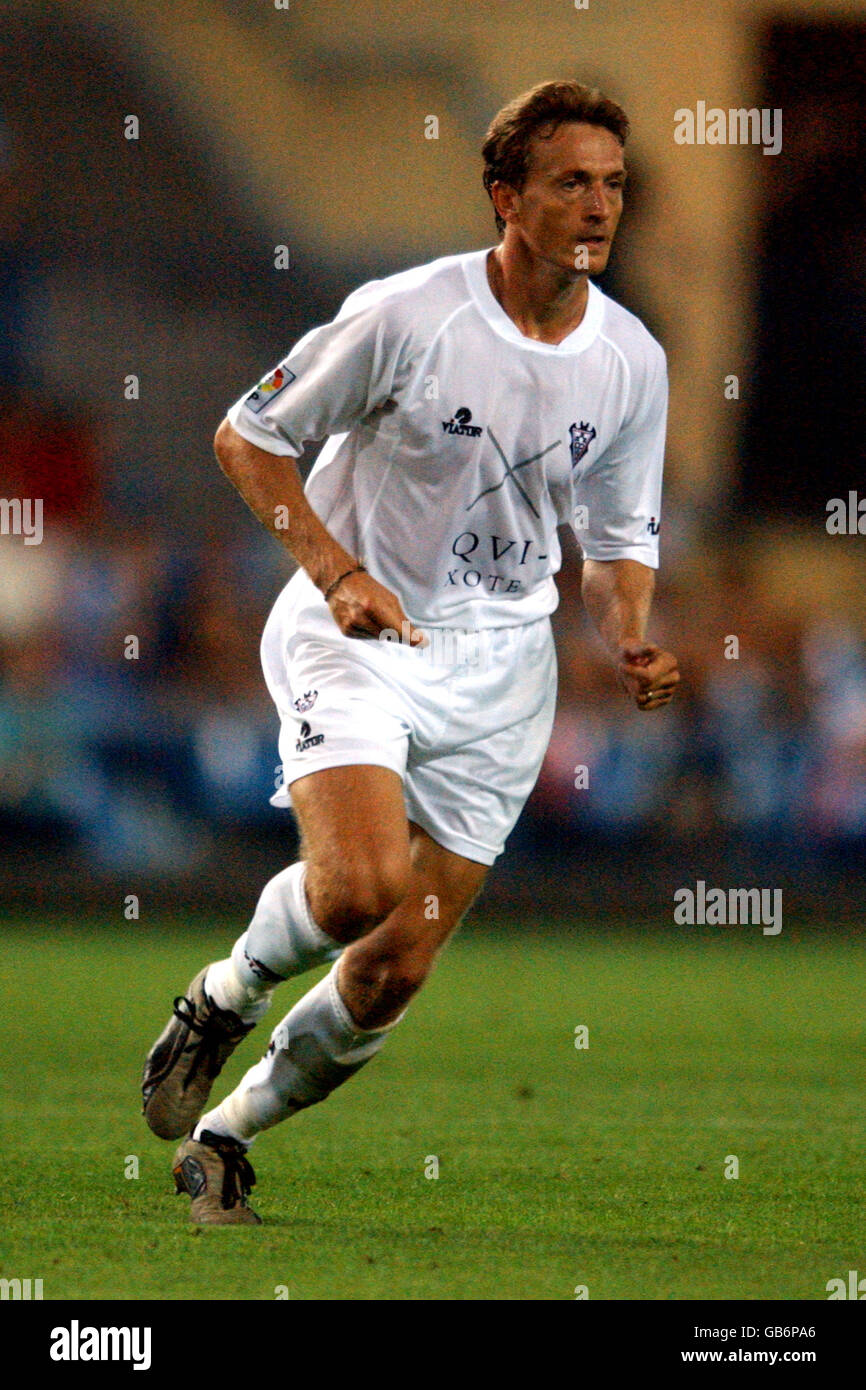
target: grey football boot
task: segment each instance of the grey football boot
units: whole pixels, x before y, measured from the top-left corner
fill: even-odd
[[[256,1181],[254,1171],[246,1156],[246,1146],[235,1140],[204,1131],[199,1141],[189,1137],[178,1147],[173,1160],[173,1172],[177,1194],[185,1193],[191,1197],[189,1220],[202,1225],[261,1224],[261,1219],[249,1204],[247,1198]]]
[[[219,1009],[205,993],[204,984],[208,966],[191,981],[186,994],[174,1000],[172,1017],[148,1054],[142,1078],[143,1113],[151,1130],[162,1139],[176,1139],[190,1132],[203,1113],[214,1082],[233,1050],[255,1025],[243,1023],[236,1013]]]

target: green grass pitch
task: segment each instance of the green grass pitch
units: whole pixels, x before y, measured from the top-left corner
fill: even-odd
[[[863,1265],[864,1082],[862,941],[830,930],[786,928],[778,939],[753,928],[543,929],[540,922],[467,925],[379,1058],[327,1101],[260,1137],[252,1150],[262,1228],[202,1230],[187,1222],[187,1199],[174,1196],[169,1169],[174,1146],[151,1137],[138,1112],[141,1061],[176,995],[202,963],[226,954],[239,924],[163,920],[4,925],[3,1108],[7,1160],[0,1276],[43,1279],[45,1299],[207,1299],[573,1299],[579,1285],[597,1300],[826,1299],[826,1282]],[[302,979],[283,986],[267,1023],[237,1052],[214,1094],[218,1099],[260,1055],[272,1027],[307,985]],[[575,1047],[578,1025],[588,1028],[588,1048]]]

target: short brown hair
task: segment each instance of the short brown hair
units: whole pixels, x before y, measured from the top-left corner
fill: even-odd
[[[535,135],[545,138],[552,137],[560,125],[566,122],[582,122],[607,128],[624,145],[629,133],[629,122],[625,112],[618,104],[598,91],[571,80],[544,82],[514,98],[499,111],[491,123],[482,146],[484,186],[492,200],[492,184],[501,180],[519,191],[524,187],[529,168],[530,142]],[[496,213],[496,226],[500,233],[504,230],[505,222]]]

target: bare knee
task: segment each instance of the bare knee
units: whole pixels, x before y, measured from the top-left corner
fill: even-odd
[[[432,968],[433,960],[430,954],[419,950],[388,957],[374,964],[369,973],[382,995],[390,997],[396,1004],[403,1005],[419,990],[427,978]]]
[[[341,990],[356,1022],[361,1028],[378,1028],[390,1022],[402,1011],[425,982],[433,966],[435,953],[419,945],[405,950],[369,951],[365,943],[359,942],[355,948],[348,950],[342,961],[340,975]]]
[[[323,931],[339,942],[351,942],[364,935],[385,920],[405,897],[409,882],[409,862],[398,854],[378,856],[369,860],[345,861],[338,865],[324,866],[310,863],[307,876],[307,892],[313,917]]]

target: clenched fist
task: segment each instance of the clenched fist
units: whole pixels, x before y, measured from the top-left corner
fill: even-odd
[[[677,658],[654,644],[634,641],[623,643],[620,647],[617,656],[616,668],[620,683],[639,709],[644,710],[658,709],[670,702],[680,679]]]

